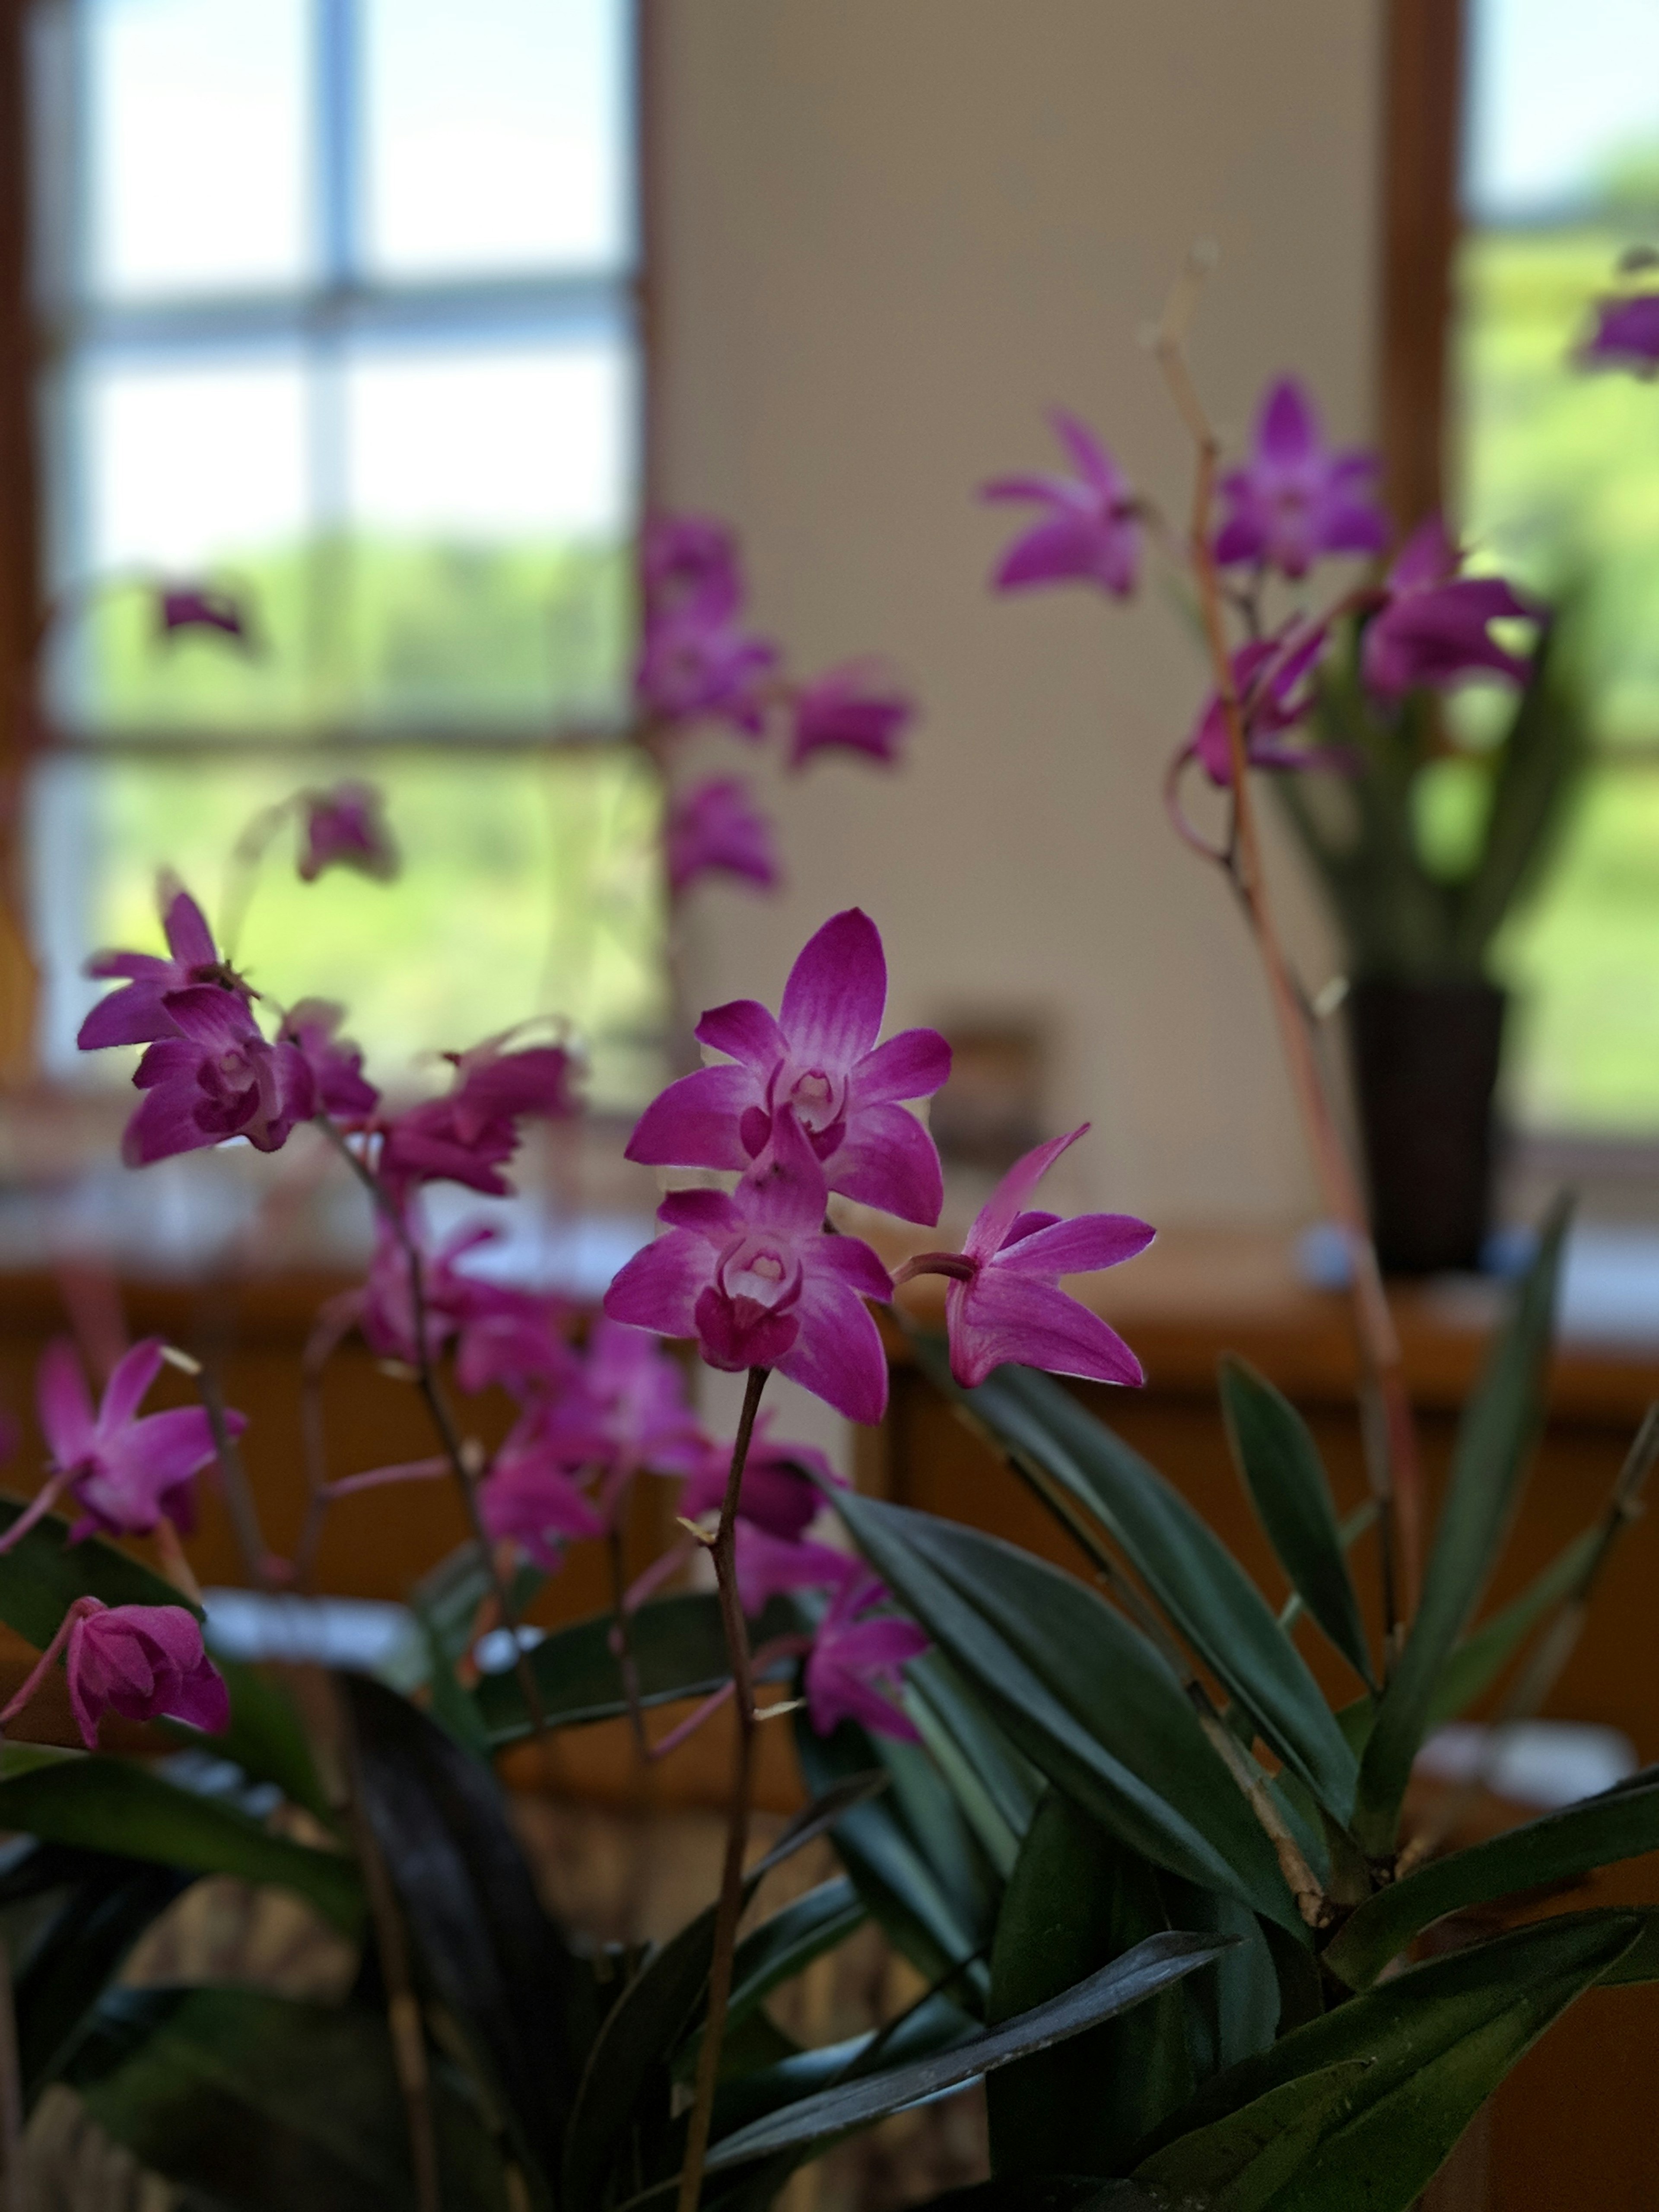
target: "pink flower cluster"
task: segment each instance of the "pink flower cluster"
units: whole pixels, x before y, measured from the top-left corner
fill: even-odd
[[[649,732],[672,735],[700,725],[721,725],[750,742],[763,742],[779,719],[787,726],[787,764],[796,771],[823,750],[847,750],[891,766],[915,714],[914,703],[876,663],[850,660],[805,684],[786,676],[779,646],[745,627],[745,584],[735,536],[726,526],[708,517],[665,514],[647,525],[642,553],[643,637],[635,677],[635,705]],[[769,889],[781,878],[772,823],[757,806],[746,778],[726,775],[688,782],[674,794],[665,832],[671,892],[678,899],[703,876],[720,872]]]
[[[1492,639],[1490,624],[1506,618],[1540,621],[1543,611],[1498,578],[1462,575],[1462,556],[1437,516],[1428,518],[1406,542],[1376,586],[1347,592],[1324,615],[1297,613],[1271,629],[1261,622],[1261,595],[1270,576],[1300,584],[1322,558],[1383,553],[1392,533],[1375,496],[1376,458],[1328,447],[1312,398],[1294,377],[1280,378],[1261,401],[1250,458],[1220,481],[1221,514],[1211,541],[1211,555],[1249,621],[1250,635],[1231,659],[1232,687],[1249,765],[1261,769],[1356,769],[1358,759],[1338,750],[1285,742],[1313,707],[1319,669],[1345,612],[1361,618],[1360,674],[1368,691],[1386,709],[1418,689],[1443,690],[1474,675],[1524,683],[1530,663]],[[1053,424],[1073,464],[1073,475],[1000,477],[982,488],[987,500],[1035,504],[1039,516],[1002,554],[992,581],[1001,592],[1081,581],[1126,599],[1137,587],[1151,508],[1130,487],[1111,453],[1076,416],[1057,412]],[[1182,771],[1194,763],[1214,786],[1228,787],[1233,775],[1228,706],[1212,693],[1172,764],[1168,785],[1173,805]],[[1659,359],[1658,320],[1633,301],[1610,304],[1586,357],[1628,362]]]

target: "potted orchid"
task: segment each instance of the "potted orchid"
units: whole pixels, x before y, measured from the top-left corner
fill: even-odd
[[[1257,943],[1322,1189],[1346,1240],[1368,1418],[1370,1506],[1344,1528],[1306,1425],[1267,1379],[1230,1360],[1220,1389],[1234,1455],[1294,1595],[1279,1613],[1199,1516],[1070,1386],[1134,1387],[1137,1358],[1063,1279],[1133,1261],[1153,1232],[1134,1218],[1045,1211],[1042,1178],[1081,1129],[1036,1147],[1008,1172],[956,1251],[922,1248],[891,1273],[848,1208],[880,1210],[923,1247],[941,1212],[939,1158],[915,1109],[945,1081],[949,1053],[927,1030],[882,1039],[888,977],[878,927],[856,908],[830,917],[799,954],[777,1010],[744,1000],[705,1012],[696,1031],[712,1060],[667,1085],[629,1139],[631,1158],[701,1178],[663,1197],[659,1235],[619,1271],[596,1318],[476,1272],[476,1231],[436,1240],[426,1209],[434,1183],[501,1194],[526,1121],[578,1111],[579,1069],[568,1044],[494,1038],[456,1056],[447,1091],[410,1107],[382,1099],[332,1010],[267,1007],[183,890],[166,893],[166,951],[117,953],[83,1042],[143,1044],[126,1156],[136,1164],[240,1137],[274,1152],[309,1125],[349,1164],[377,1226],[368,1281],[325,1317],[305,1382],[348,1329],[398,1365],[430,1416],[431,1460],[336,1474],[312,1425],[313,1526],[293,1560],[270,1555],[240,1455],[240,1420],[204,1371],[196,1407],[143,1411],[169,1346],[136,1346],[94,1407],[71,1352],[54,1348],[40,1378],[51,1465],[40,1494],[0,1504],[0,1616],[41,1653],[8,1719],[65,1662],[81,1748],[8,1744],[0,1769],[0,1825],[21,1840],[0,1872],[10,1980],[0,2018],[0,2152],[15,2176],[20,2115],[51,2081],[70,2082],[103,2125],[204,2208],[554,2208],[570,2212],[765,2206],[803,2160],[878,2118],[983,2078],[990,2106],[992,2179],[951,2201],[977,2211],[1406,2212],[1508,2068],[1587,1989],[1659,1975],[1659,1922],[1638,1909],[1527,1917],[1527,1893],[1659,1844],[1659,1778],[1653,1772],[1464,1850],[1406,1824],[1405,1788],[1424,1735],[1504,1679],[1510,1717],[1545,1694],[1659,1450],[1651,1416],[1606,1508],[1518,1599],[1478,1618],[1537,1433],[1563,1219],[1549,1224],[1464,1419],[1437,1525],[1425,1528],[1411,1407],[1364,1207],[1279,931],[1253,813],[1252,765],[1272,767],[1294,634],[1243,666],[1227,635],[1212,510],[1218,452],[1183,359],[1190,283],[1166,315],[1158,351],[1197,454],[1189,552],[1216,694],[1190,745],[1225,811],[1217,854]],[[644,1954],[586,1948],[544,1909],[504,1812],[495,1752],[556,1730],[627,1716],[646,1761],[729,1708],[733,1759],[720,1893],[678,1936]],[[212,1653],[175,1533],[204,1474],[225,1485],[256,1584],[305,1586],[316,1526],[341,1494],[427,1480],[455,1486],[474,1538],[416,1594],[420,1636],[390,1678],[235,1666]],[[856,1493],[766,1426],[768,1379],[784,1373],[859,1423],[883,1417],[889,1355],[873,1308],[1086,1554],[1087,1581],[975,1530]],[[362,1969],[343,2002],[308,2005],[249,1988],[123,1989],[118,1969],[136,1936],[194,1878],[217,1870],[295,1891],[359,1947]],[[867,1918],[919,1969],[924,1994],[852,2045],[792,2046],[765,2010],[775,1990]],[[684,1533],[599,1616],[535,1637],[521,1609],[578,1542],[607,1544],[645,1481],[676,1482]],[[1085,471],[1046,548],[1115,587],[1135,511],[1102,458],[1078,445]],[[762,1857],[748,1850],[757,1734],[791,1727],[809,1802]],[[844,1871],[744,1931],[744,1915],[772,1866],[827,1832]],[[706,1435],[665,1339],[747,1382],[735,1437]],[[1352,1694],[1334,1708],[1300,1648],[1316,1632],[1345,1661]],[[506,1440],[486,1449],[471,1401],[495,1387],[515,1407]],[[158,1731],[124,1753],[96,1747],[108,1711]],[[1351,1559],[1376,1571],[1382,1633],[1366,1629]],[[1456,1946],[1425,1959],[1419,1939],[1479,1907]],[[481,1671],[483,1626],[507,1631],[500,1671]],[[714,1588],[672,1586],[703,1552]]]

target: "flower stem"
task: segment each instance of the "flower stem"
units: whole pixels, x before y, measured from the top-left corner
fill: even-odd
[[[742,1480],[758,1407],[769,1369],[750,1368],[718,1526],[711,1549],[734,1692],[736,1746],[724,1861],[710,1965],[707,2018],[698,2062],[685,2154],[680,2176],[677,2212],[697,2212],[730,1992],[737,1933],[744,1901],[744,1867],[749,1833],[755,1725],[751,1656],[735,1571],[735,1528]]]
[[[1213,674],[1227,732],[1231,772],[1232,832],[1225,862],[1261,958],[1283,1053],[1324,1203],[1340,1224],[1347,1248],[1356,1337],[1364,1370],[1362,1421],[1370,1481],[1377,1506],[1386,1665],[1395,1656],[1398,1623],[1414,1601],[1420,1546],[1420,1480],[1416,1439],[1399,1340],[1384,1291],[1361,1188],[1341,1134],[1269,896],[1249,782],[1247,735],[1224,633],[1220,586],[1208,535],[1220,443],[1199,401],[1183,353],[1184,325],[1193,301],[1195,272],[1189,272],[1170,304],[1158,338],[1158,358],[1198,453],[1189,548]]]

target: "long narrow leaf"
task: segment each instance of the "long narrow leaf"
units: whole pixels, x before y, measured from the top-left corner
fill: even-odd
[[[1398,1668],[1378,1702],[1361,1764],[1354,1833],[1362,1848],[1379,1857],[1391,1850],[1410,1768],[1426,1731],[1443,1671],[1490,1577],[1518,1498],[1542,1419],[1544,1389],[1560,1255],[1568,1220],[1565,1206],[1555,1209],[1459,1430],[1448,1490],[1419,1601]]]
[[[1207,1741],[1172,1670],[1140,1634],[1079,1580],[998,1540],[925,1514],[838,1492],[838,1505],[861,1549],[986,1701],[1017,1747],[1049,1780],[1153,1863],[1205,1887],[1221,1889],[1297,1932],[1302,1926],[1270,1844]]]
[[[1577,1586],[1603,1541],[1600,1523],[1580,1532],[1516,1597],[1466,1636],[1447,1659],[1431,1702],[1428,1725],[1431,1729],[1465,1712],[1496,1680],[1535,1626],[1569,1596]]]
[[[1077,1986],[999,2027],[984,2031],[945,2052],[823,2092],[720,2141],[708,2163],[713,2171],[846,2132],[1043,2049],[1116,2016],[1215,1958],[1222,1946],[1179,1932],[1154,1936]]]
[[[1010,1451],[1043,1469],[1103,1522],[1188,1644],[1255,1720],[1264,1738],[1341,1825],[1351,1817],[1356,1780],[1355,1762],[1307,1665],[1261,1594],[1216,1534],[1171,1485],[1052,1377],[1010,1364],[970,1392],[945,1383]]]
[[[1416,1935],[1447,1914],[1659,1849],[1659,1768],[1656,1766],[1609,1790],[1434,1861],[1380,1891],[1359,1906],[1324,1954],[1326,1966],[1354,1988],[1366,1988]]]
[[[1336,2106],[1358,2088],[1369,2062],[1354,2060],[1328,2067],[1269,2091],[1240,2111],[1180,2138],[1137,2166],[1134,2178],[1182,2206],[1199,2205],[1215,2212],[1263,2212],[1297,2168],[1313,2154]]]
[[[349,1935],[357,1934],[364,1905],[357,1870],[350,1859],[270,1833],[235,1808],[181,1789],[140,1766],[94,1755],[43,1766],[0,1784],[0,1830],[28,1833],[49,1842],[110,1850],[202,1875],[224,1873],[293,1889]]]
[[[52,1923],[16,1976],[15,1995],[20,2075],[26,2100],[30,2104],[70,2059],[108,1985],[133,1946],[188,1885],[191,1876],[174,1868],[111,1857],[70,1889]]]
[[[1348,1569],[1326,1473],[1309,1427],[1290,1401],[1247,1362],[1228,1354],[1220,1362],[1220,1389],[1224,1415],[1234,1459],[1281,1565],[1309,1613],[1370,1689],[1376,1686],[1359,1607]]]

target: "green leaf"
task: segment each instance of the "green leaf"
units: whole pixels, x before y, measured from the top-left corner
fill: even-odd
[[[1445,1663],[1431,1703],[1428,1724],[1430,1730],[1466,1711],[1493,1682],[1535,1626],[1573,1593],[1603,1541],[1603,1532],[1599,1523],[1582,1531],[1516,1597],[1464,1638]]]
[[[410,1702],[370,1677],[344,1674],[335,1677],[351,1716],[362,1804],[408,1918],[411,1937],[434,1985],[510,2116],[524,2162],[550,2176],[556,2172],[563,2127],[572,2107],[583,2055],[582,2014],[587,1988],[560,1932],[539,1904],[532,1875],[508,1823],[495,1777]]]
[[[909,1663],[905,1671],[904,1705],[1000,1880],[1007,1880],[1045,1784],[943,1656],[933,1649]]]
[[[0,1784],[0,1830],[32,1834],[46,1841],[112,1851],[203,1875],[222,1873],[290,1888],[350,1936],[361,1929],[364,1904],[358,1871],[349,1858],[272,1834],[231,1805],[183,1790],[138,1765],[95,1754],[42,1766]]]
[[[1556,1206],[1545,1230],[1536,1257],[1517,1290],[1509,1319],[1489,1357],[1485,1372],[1460,1424],[1449,1485],[1421,1593],[1399,1666],[1376,1704],[1373,1724],[1362,1758],[1353,1832],[1362,1849],[1376,1857],[1391,1852],[1410,1768],[1426,1732],[1443,1672],[1489,1579],[1508,1528],[1540,1429],[1559,1261],[1568,1218],[1565,1206]]]
[[[1264,2212],[1279,2190],[1316,2148],[1334,2107],[1358,2087],[1369,2062],[1358,2060],[1334,2065],[1273,2089],[1242,2110],[1178,2139],[1135,2168],[1134,2179],[1170,2195],[1180,2205],[1199,2204],[1216,2212]]]
[[[1010,1451],[1047,1472],[1103,1523],[1190,1646],[1255,1721],[1260,1733],[1340,1823],[1346,1824],[1352,1812],[1356,1765],[1307,1666],[1258,1590],[1215,1534],[1173,1486],[1051,1376],[1009,1364],[972,1391],[944,1383]],[[921,1353],[938,1377],[937,1355]]]
[[[45,1649],[76,1598],[91,1595],[107,1605],[178,1606],[201,1617],[201,1610],[176,1589],[131,1556],[96,1536],[70,1546],[68,1521],[49,1514],[35,1524],[12,1549],[0,1555],[0,1620],[37,1648]],[[25,1509],[26,1501],[0,1493],[0,1534],[10,1528]]]
[[[1172,1669],[1133,1627],[1078,1579],[999,1540],[935,1517],[848,1493],[837,1493],[838,1507],[864,1553],[974,1686],[1018,1749],[1049,1780],[1146,1857],[1203,1887],[1220,1889],[1304,1934],[1271,1847],[1240,1792],[1206,1738]]]
[[[1641,1929],[1641,1916],[1628,1912],[1595,1912],[1544,1921],[1401,1972],[1291,2033],[1208,2085],[1142,2149],[1143,2161],[1195,2130],[1236,2113],[1288,2083],[1302,2084],[1334,2065],[1365,2061],[1365,2071],[1330,2108],[1317,2148],[1272,2198],[1272,2212],[1329,2212],[1336,2204],[1359,2212],[1406,2212],[1454,2146],[1476,2111],[1516,2061],[1567,2005],[1616,1964]]]
[[[1366,1988],[1417,1934],[1447,1914],[1659,1849],[1659,1767],[1652,1767],[1608,1790],[1428,1863],[1375,1894],[1358,1908],[1324,1954],[1326,1966],[1354,1988]]]
[[[712,1904],[651,1957],[632,1979],[607,2016],[588,2054],[566,2136],[560,2200],[566,2212],[579,2212],[605,2202],[606,2177],[635,2126],[661,2135],[668,2122],[672,2058],[692,2029],[708,1984],[716,1909]],[[745,1901],[769,1871],[826,1831],[880,1784],[867,1773],[842,1784],[795,1817],[768,1852],[744,1873]]]
[[[274,1784],[291,1803],[302,1808],[326,1826],[338,1830],[340,1820],[323,1789],[300,1717],[286,1689],[258,1667],[216,1656],[213,1662],[231,1691],[231,1719],[227,1731],[211,1737],[181,1723],[164,1719],[158,1724],[176,1740],[194,1747],[207,1746],[242,1769],[250,1779]]]
[[[956,2047],[977,2033],[979,2024],[945,1997],[927,1994],[892,2024],[830,2045],[799,2051],[763,2071],[721,2084],[715,2105],[714,2135],[716,2141],[823,2090],[877,2070],[883,2064],[896,2064]]]
[[[1290,1401],[1249,1364],[1231,1354],[1224,1356],[1218,1367],[1223,1411],[1233,1456],[1280,1564],[1307,1611],[1370,1689],[1376,1687],[1357,1597],[1351,1579],[1325,1470],[1309,1427]]]
[[[1192,2093],[1182,1988],[1172,1986],[1120,2017],[997,2072],[987,2084],[992,2163],[997,2174],[1106,2172],[1120,2169],[1128,2151]],[[994,1946],[988,2023],[997,2026],[1065,1991],[1169,1925],[1153,1867],[1052,1789],[1037,1808],[1004,1899]]]
[[[850,1880],[843,1875],[824,1882],[792,1901],[743,1938],[737,1947],[721,2056],[722,2069],[733,2051],[738,2031],[757,2016],[767,1996],[865,1924],[868,1915]],[[677,2055],[676,2071],[682,2080],[690,2076],[702,2039],[701,2031]],[[771,2051],[768,2063],[784,2054]]]
[[[629,1641],[644,1705],[706,1696],[726,1680],[730,1673],[717,1598],[713,1593],[694,1593],[651,1601],[629,1617]],[[550,1726],[562,1727],[618,1717],[629,1710],[618,1661],[609,1644],[615,1615],[606,1613],[555,1631],[531,1650],[529,1662]],[[496,1748],[529,1735],[532,1729],[515,1668],[483,1678],[474,1694],[489,1744]],[[755,1644],[799,1628],[799,1616],[787,1601],[774,1601],[750,1626]]]
[[[188,1886],[191,1877],[177,1869],[98,1854],[69,1890],[51,1924],[15,1973],[15,2001],[21,2080],[29,2105],[70,2060],[107,1986],[139,1937]]]
[[[892,1789],[854,1806],[836,1821],[833,1832],[836,1850],[872,1918],[930,1985],[949,1980],[953,1998],[970,2009],[980,2009],[988,1988],[988,1968],[975,1954],[988,1947],[994,1904],[973,1862],[969,1835],[941,1778],[931,1775],[936,1802],[919,1824],[913,1816],[924,1795],[913,1775],[902,1802]],[[912,1747],[875,1738],[853,1722],[843,1722],[828,1739],[819,1737],[804,1711],[794,1716],[796,1749],[805,1785],[817,1796],[862,1772],[902,1771]]]
[[[1063,2040],[1130,2008],[1218,1956],[1219,1947],[1209,1940],[1166,1932],[1148,1939],[1077,1986],[996,2028],[981,2031],[948,2051],[823,2091],[722,2139],[709,2155],[709,2171],[718,2170],[844,2133]]]
[[[301,2003],[252,1990],[225,1988],[124,1990],[106,1999],[94,2028],[80,2046],[70,2078],[101,2126],[154,2172],[233,2212],[404,2212],[414,2201],[405,2116],[383,2013]],[[447,2212],[505,2212],[508,2201],[501,2163],[478,2118],[440,2065],[433,2069],[431,2098]]]

